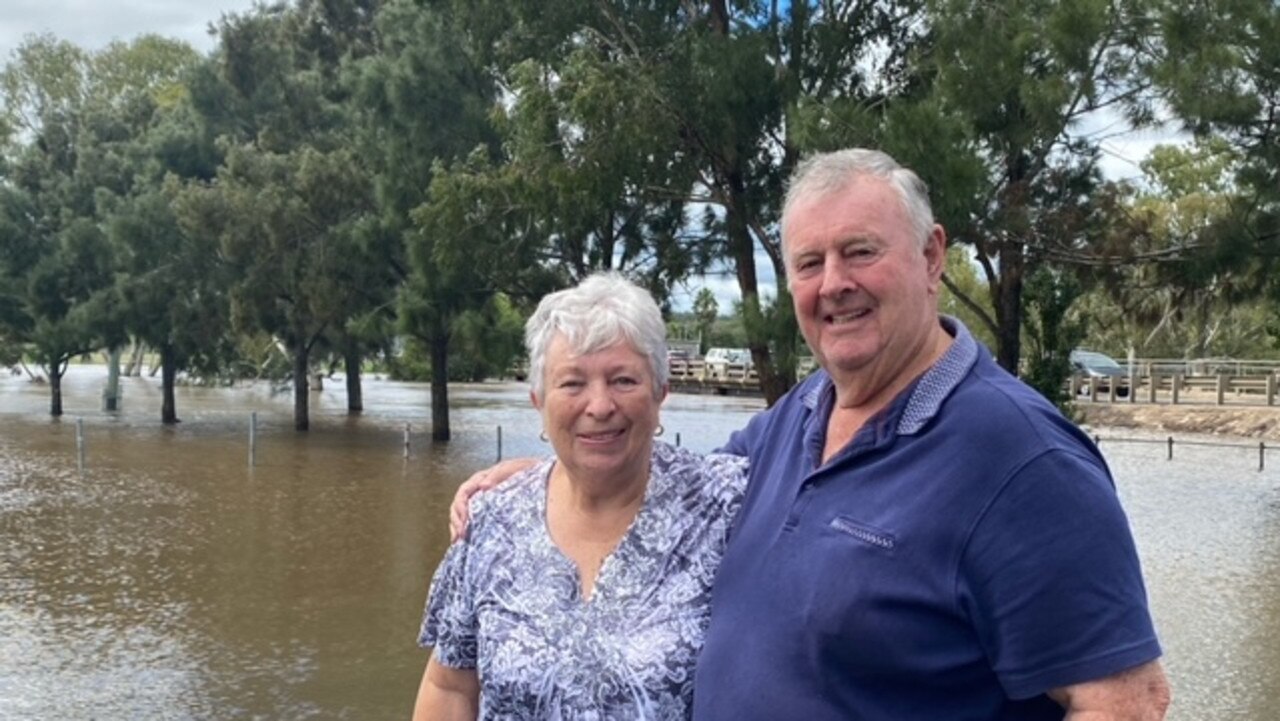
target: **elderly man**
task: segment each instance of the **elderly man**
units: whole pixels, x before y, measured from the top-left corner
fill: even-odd
[[[920,719],[1161,719],[1169,699],[1132,538],[1104,461],[1089,440],[1036,393],[996,366],[960,323],[937,315],[937,294],[945,259],[945,234],[933,221],[925,187],[916,175],[879,151],[847,150],[807,159],[794,176],[784,207],[782,233],[788,280],[801,330],[822,368],[730,439],[727,449],[751,458],[749,489],[714,586],[711,625],[696,672],[696,719]]]
[[[723,450],[750,457],[750,484],[713,589],[711,623],[696,670],[694,719],[709,721],[868,719],[889,721],[1162,719],[1169,700],[1134,544],[1106,465],[1094,445],[1039,395],[997,366],[958,321],[937,315],[937,295],[945,258],[945,233],[935,222],[920,178],[881,152],[856,149],[810,157],[796,171],[784,205],[782,236],[788,279],[800,328],[822,368],[757,416]]]

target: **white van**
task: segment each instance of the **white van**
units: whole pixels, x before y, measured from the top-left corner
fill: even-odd
[[[707,379],[724,380],[730,378],[730,366],[736,371],[735,378],[740,378],[752,368],[752,358],[749,350],[744,348],[722,348],[718,347],[709,349],[704,359]]]

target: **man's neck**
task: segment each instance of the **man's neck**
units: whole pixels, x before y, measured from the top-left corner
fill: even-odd
[[[828,423],[823,455],[824,462],[846,445],[870,419],[888,407],[898,395],[936,363],[947,351],[955,339],[939,325],[926,338],[917,352],[913,354],[914,362],[898,370],[869,367],[864,373],[831,374],[836,397]]]

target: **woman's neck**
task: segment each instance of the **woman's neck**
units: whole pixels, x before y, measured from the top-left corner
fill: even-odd
[[[578,568],[582,598],[587,601],[592,597],[596,579],[604,560],[619,544],[641,510],[648,485],[648,465],[640,472],[625,474],[612,474],[607,478],[590,477],[580,472],[572,472],[563,462],[557,462],[548,481],[546,516],[547,528],[552,541]]]

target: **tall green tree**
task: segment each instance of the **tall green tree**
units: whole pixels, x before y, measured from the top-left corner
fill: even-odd
[[[0,192],[0,321],[9,339],[25,345],[50,379],[52,415],[62,415],[61,379],[72,357],[123,341],[118,298],[113,289],[114,255],[101,226],[102,202],[125,182],[115,171],[120,164],[106,148],[123,129],[110,104],[121,94],[106,83],[92,56],[73,45],[46,35],[27,38],[0,74],[0,92],[3,96],[3,177]]]
[[[169,175],[161,186],[141,192],[122,203],[108,224],[108,231],[121,255],[122,274],[118,279],[126,325],[136,341],[159,352],[162,384],[161,421],[166,424],[178,423],[175,389],[177,374],[185,368],[214,375],[231,355],[227,268],[218,256],[218,247],[208,235],[183,231],[178,215],[184,184],[176,175]]]
[[[368,172],[354,144],[356,117],[350,108],[348,89],[340,82],[342,61],[372,51],[372,17],[378,3],[351,2],[301,2],[297,5],[259,6],[247,14],[224,16],[218,26],[219,46],[214,56],[214,71],[192,82],[193,100],[207,124],[220,130],[225,159],[215,181],[190,192],[185,203],[186,217],[213,219],[214,224],[201,227],[187,220],[185,232],[214,234],[236,277],[231,289],[233,321],[243,330],[259,329],[279,338],[292,356],[295,429],[309,428],[309,374],[312,351],[325,335],[368,309],[366,261],[357,238],[373,203]]]
[[[455,335],[455,323],[467,312],[484,307],[496,290],[484,275],[487,268],[519,266],[519,259],[495,252],[504,239],[497,226],[476,222],[467,215],[467,204],[455,191],[459,185],[437,182],[449,162],[470,156],[475,164],[486,164],[494,155],[494,137],[488,117],[498,91],[489,77],[474,63],[461,40],[468,33],[446,13],[430,4],[393,0],[377,14],[378,50],[348,68],[360,115],[360,133],[356,138],[363,156],[370,164],[375,191],[376,218],[362,237],[367,251],[392,280],[381,286],[396,295],[383,304],[395,308],[399,330],[420,340],[431,352],[432,439],[446,442],[451,436],[448,397],[450,347]],[[462,172],[457,181],[466,183],[467,173]]]
[[[116,42],[94,56],[96,107],[113,129],[95,148],[105,170],[116,182],[109,192],[104,182],[98,195],[99,213],[117,259],[116,285],[124,326],[135,341],[158,350],[162,372],[161,421],[166,424],[177,423],[175,380],[180,369],[194,367],[209,373],[226,350],[225,276],[211,244],[181,233],[173,208],[183,182],[210,179],[215,171],[217,155],[210,136],[192,110],[185,81],[202,60],[186,43],[147,35],[128,43]]]

